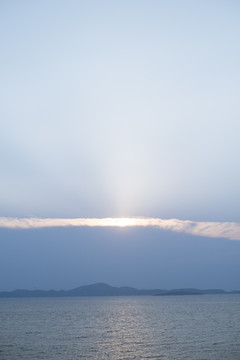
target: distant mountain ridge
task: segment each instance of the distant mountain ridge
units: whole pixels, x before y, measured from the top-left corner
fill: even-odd
[[[228,292],[224,290],[220,289],[207,289],[203,290],[191,288],[183,289],[174,289],[170,290],[156,289],[152,289],[148,290],[144,289],[138,289],[131,287],[126,286],[120,287],[116,287],[103,283],[95,283],[97,284],[85,285],[69,290],[31,290],[19,289],[12,291],[6,291],[0,292],[0,298],[39,297],[73,297],[96,296],[141,296],[145,295],[158,296],[183,295],[195,295],[218,294],[240,294],[240,290],[232,291]]]

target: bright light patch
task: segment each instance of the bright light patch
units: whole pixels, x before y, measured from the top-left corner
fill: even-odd
[[[0,220],[0,228],[24,229],[54,227],[132,227],[154,227],[160,229],[199,236],[219,238],[226,238],[234,240],[240,240],[240,223],[230,222],[202,222],[187,220],[152,218],[129,218],[125,217],[119,218],[61,218],[7,218],[2,217]]]
[[[107,226],[114,226],[121,227],[136,226],[136,222],[134,218],[111,218],[113,219],[109,219],[108,223],[107,221]]]

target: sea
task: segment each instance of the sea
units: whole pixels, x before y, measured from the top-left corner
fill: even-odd
[[[240,360],[240,295],[229,295],[155,296],[107,297],[39,298],[10,298],[0,299],[0,360],[36,359],[59,360],[95,359],[128,360],[132,359],[201,360]]]

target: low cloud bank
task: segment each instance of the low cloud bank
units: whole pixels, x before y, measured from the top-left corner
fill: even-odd
[[[149,218],[78,218],[72,219],[50,218],[10,218],[2,217],[0,220],[0,228],[19,229],[27,229],[53,227],[72,227],[70,226],[81,227],[83,226],[92,227],[157,227],[164,230],[168,230],[181,233],[186,233],[198,236],[221,238],[225,238],[233,240],[240,240],[240,223],[230,222],[200,222],[187,220],[171,219]]]

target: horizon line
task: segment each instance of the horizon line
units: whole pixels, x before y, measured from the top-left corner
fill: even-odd
[[[149,288],[141,288],[129,285],[114,285],[104,282],[94,282],[92,283],[80,285],[69,289],[52,289],[54,288],[47,289],[37,288],[33,289],[21,288],[16,288],[12,290],[0,290],[0,294],[5,293],[12,293],[21,291],[28,292],[39,292],[37,291],[46,292],[69,292],[82,288],[101,286],[106,286],[109,288],[119,289],[123,289],[128,288],[140,291],[164,291],[169,292],[183,290],[187,291],[191,290],[206,291],[212,291],[223,292],[227,294],[233,293],[236,292],[240,292],[240,290],[236,289],[232,290],[226,290],[222,288],[208,287],[199,288],[197,287],[187,287],[167,288],[169,289],[159,287]]]

